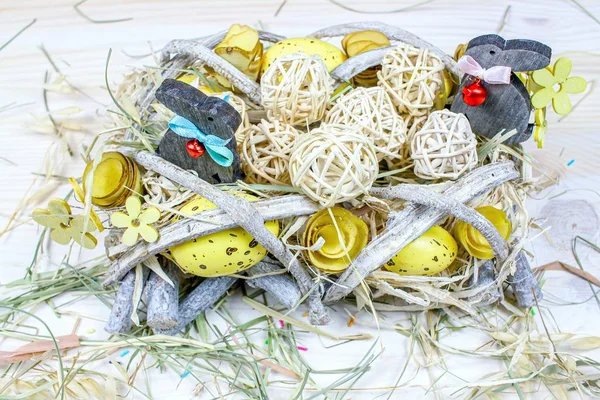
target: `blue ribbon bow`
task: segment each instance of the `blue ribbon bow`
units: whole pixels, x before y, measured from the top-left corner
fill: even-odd
[[[168,123],[169,128],[179,136],[192,139],[196,139],[203,144],[211,158],[218,164],[224,167],[228,167],[232,165],[234,156],[231,150],[226,147],[231,139],[225,140],[213,135],[207,135],[197,128],[192,122],[185,118],[178,115],[175,115]]]

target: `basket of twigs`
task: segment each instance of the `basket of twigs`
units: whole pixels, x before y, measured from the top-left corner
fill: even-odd
[[[74,240],[89,249],[97,245],[96,231],[108,230],[104,243],[110,263],[103,285],[119,284],[107,331],[127,334],[138,323],[137,308],[143,309],[148,327],[157,334],[175,335],[229,291],[244,286],[263,289],[287,310],[306,309],[310,325],[327,325],[331,320],[326,306],[345,300],[373,310],[419,311],[444,307],[473,317],[483,308],[502,300],[520,308],[529,308],[542,297],[524,250],[529,232],[524,198],[536,185],[518,144],[532,137],[542,146],[547,101],[542,73],[550,63],[550,47],[530,40],[506,40],[496,35],[482,35],[459,47],[453,57],[407,31],[380,23],[366,22],[334,26],[294,39],[238,25],[202,40],[174,40],[161,49],[158,67],[132,71],[114,93],[116,125],[128,128],[115,131],[96,150],[80,180],[72,179],[77,201],[85,204],[83,215],[72,216],[67,202],[57,200],[33,213],[36,221],[52,229],[52,239],[62,244]],[[323,40],[341,38],[341,48]]]

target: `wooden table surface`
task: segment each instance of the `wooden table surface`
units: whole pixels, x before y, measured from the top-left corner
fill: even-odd
[[[498,31],[507,38],[529,38],[545,42],[553,48],[555,56],[566,54],[574,61],[574,75],[584,76],[592,86],[590,94],[575,98],[580,102],[572,113],[560,121],[551,115],[546,149],[536,151],[532,142],[526,146],[535,156],[560,170],[564,177],[560,186],[527,202],[530,215],[539,225],[553,228],[533,241],[534,266],[557,260],[574,263],[570,247],[573,236],[581,235],[594,242],[598,239],[598,217],[600,180],[598,154],[600,150],[600,94],[594,87],[600,74],[600,22],[600,2],[596,0],[530,0],[526,1],[458,0],[439,0],[402,12],[392,11],[413,4],[418,0],[390,1],[342,1],[346,5],[362,12],[353,12],[325,0],[288,0],[276,16],[281,0],[158,1],[91,0],[80,6],[82,11],[95,20],[132,19],[114,23],[92,23],[76,12],[73,0],[0,0],[0,45],[35,18],[35,23],[0,53],[0,233],[11,220],[10,230],[3,232],[0,242],[2,262],[1,284],[23,276],[37,241],[38,229],[28,218],[31,208],[55,194],[64,194],[68,190],[64,177],[81,175],[82,161],[65,155],[64,145],[51,130],[42,92],[45,73],[56,79],[58,69],[78,91],[63,92],[67,86],[55,81],[48,82],[48,107],[54,117],[72,129],[61,133],[73,148],[79,149],[106,125],[106,109],[111,103],[105,87],[104,74],[108,51],[113,50],[108,71],[111,88],[116,86],[131,66],[153,63],[150,58],[140,59],[127,56],[147,54],[150,48],[158,49],[170,39],[199,37],[225,29],[232,23],[247,24],[291,37],[304,35],[327,26],[352,21],[377,20],[401,27],[416,34],[452,54],[456,45],[478,35]],[[600,335],[600,310],[595,301],[587,301],[593,293],[587,283],[563,272],[552,271],[545,275],[543,314],[554,319],[549,329],[557,331]],[[445,398],[459,388],[505,366],[502,362],[448,355],[445,359],[451,375],[434,365],[427,370],[413,363],[392,398],[403,394],[415,398]],[[335,324],[326,329],[344,334],[369,331],[380,338],[384,352],[365,375],[344,398],[373,398],[389,394],[407,357],[407,339],[393,331],[346,326],[347,316],[341,308],[334,314]],[[357,364],[372,341],[326,349],[318,338],[305,335],[301,340],[309,349],[305,356],[315,369],[342,368]],[[152,395],[156,398],[182,399],[193,398],[192,385],[172,374],[156,374],[152,378]],[[83,321],[79,333],[95,331],[88,337],[105,338],[102,327],[109,310],[89,300],[83,313],[98,318]],[[70,333],[74,320],[67,317],[57,319],[46,311],[40,311],[56,335]],[[593,250],[582,248],[579,254],[588,271],[600,277],[600,258]],[[452,341],[474,348],[483,338],[463,333]],[[524,386],[533,398],[551,398],[546,387]],[[386,314],[387,321],[406,321],[406,313]],[[54,268],[52,261],[62,253],[53,248],[44,268]],[[229,301],[239,313],[247,309],[235,298]],[[1,341],[0,349],[10,348],[11,341]],[[281,392],[273,398],[287,398],[290,392]],[[23,211],[12,221],[14,211],[22,207]],[[90,259],[90,253],[83,252],[80,259]],[[54,66],[50,63],[42,48],[51,56]],[[108,364],[103,368],[117,374]],[[579,4],[592,14],[587,16]]]

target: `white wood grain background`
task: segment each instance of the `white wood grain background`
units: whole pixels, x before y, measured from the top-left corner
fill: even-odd
[[[90,0],[81,9],[97,20],[133,17],[129,22],[93,24],[77,14],[73,7],[75,0],[0,0],[0,44],[36,17],[37,22],[0,53],[0,107],[14,102],[18,108],[0,113],[0,231],[4,228],[23,200],[40,190],[37,199],[51,196],[48,186],[60,195],[67,190],[63,179],[45,179],[37,174],[51,174],[61,177],[81,174],[82,162],[60,155],[55,135],[37,132],[34,126],[48,120],[43,105],[41,88],[45,72],[53,69],[38,46],[43,45],[72,84],[85,93],[49,94],[49,108],[61,118],[59,111],[67,107],[77,107],[81,110],[68,120],[80,126],[81,132],[63,132],[73,147],[78,148],[103,128],[105,107],[111,103],[104,86],[104,66],[109,48],[114,49],[108,76],[114,87],[131,66],[152,63],[150,59],[136,60],[124,54],[146,54],[150,46],[158,48],[171,39],[199,37],[225,29],[232,23],[250,24],[291,37],[303,35],[329,25],[359,20],[378,20],[399,26],[420,36],[452,54],[456,45],[478,35],[498,31],[505,10],[510,6],[501,34],[508,38],[531,38],[550,44],[555,55],[568,54],[574,61],[574,73],[595,84],[600,74],[600,25],[569,0],[494,1],[490,0],[439,0],[401,13],[379,13],[368,15],[347,11],[325,0],[289,0],[275,17],[280,0],[236,0],[210,1],[192,0],[146,1]],[[570,115],[559,122],[552,115],[547,148],[540,152],[529,146],[533,153],[562,167],[567,175],[560,186],[528,203],[530,214],[546,227],[551,222],[554,228],[534,242],[535,266],[558,259],[574,264],[570,249],[570,239],[579,233],[591,240],[597,240],[600,179],[598,173],[600,144],[599,119],[600,97],[598,90],[593,90]],[[550,330],[600,335],[600,309],[594,301],[586,301],[592,294],[589,284],[562,272],[548,272],[544,289],[546,299],[541,310],[550,322]],[[391,398],[445,398],[466,384],[505,367],[503,362],[454,356],[444,358],[450,374],[437,366],[426,369],[413,361]],[[326,329],[345,334],[368,332],[380,337],[383,353],[371,369],[344,398],[368,399],[389,394],[405,362],[409,344],[405,337],[389,329],[375,330],[362,326],[346,327],[347,316],[340,307],[334,315],[336,323]],[[0,239],[0,284],[21,277],[30,262],[37,239],[37,227],[28,220],[26,210]],[[357,364],[372,341],[325,349],[319,338],[302,334],[300,340],[309,348],[307,359],[315,369],[342,368]],[[191,380],[179,382],[177,374],[152,373],[152,396],[157,399],[185,399],[193,397]],[[101,328],[108,313],[106,307],[90,300],[78,304],[74,311],[96,318],[84,321],[78,332],[94,339],[106,337]],[[414,4],[416,0],[392,1],[344,1],[347,6],[370,12],[391,10]],[[39,312],[57,335],[70,333],[75,318],[66,315],[60,319],[40,308]],[[474,348],[490,339],[471,332],[444,338],[445,342],[465,348]],[[600,276],[599,258],[593,251],[582,249],[582,260],[590,272]],[[525,385],[524,390],[533,398],[552,398],[545,386]],[[600,0],[578,0],[594,16],[600,17]],[[234,297],[229,306],[245,319],[253,314]],[[407,322],[406,313],[382,315],[386,322]],[[48,268],[53,268],[51,260],[62,256],[59,248],[47,253]],[[115,369],[105,362],[97,367],[116,375]],[[287,398],[291,392],[275,391],[272,398]],[[0,349],[10,349],[14,343],[2,340]],[[329,375],[319,382],[324,385],[332,382]],[[200,398],[212,398],[207,391],[200,393]],[[90,253],[81,253],[81,260],[90,259]],[[360,314],[365,321],[371,321],[370,316]],[[53,168],[45,168],[49,159]]]

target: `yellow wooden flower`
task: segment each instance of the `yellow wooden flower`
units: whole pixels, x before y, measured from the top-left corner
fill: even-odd
[[[222,41],[215,46],[214,52],[237,68],[252,80],[257,80],[262,65],[263,47],[259,37],[258,31],[246,25],[233,24],[230,28]],[[232,88],[232,84],[225,78],[218,74],[211,68],[207,66],[207,70],[214,73],[215,78],[219,84],[226,88]]]
[[[493,251],[486,239],[472,226],[462,221],[458,221],[455,226],[454,233],[455,238],[462,244],[471,256],[484,260],[492,259],[494,255]],[[492,206],[484,206],[475,209],[479,213],[491,222],[506,241],[509,237],[512,230],[512,225],[505,212]]]
[[[37,223],[50,229],[50,238],[55,242],[62,245],[67,245],[73,240],[81,246],[88,249],[93,249],[98,244],[96,239],[90,232],[97,230],[92,220],[88,218],[86,224],[86,217],[82,215],[72,216],[69,204],[64,200],[56,198],[49,201],[47,209],[38,208],[33,211],[32,217]]]
[[[139,198],[135,196],[131,196],[127,198],[125,206],[128,214],[121,212],[114,212],[110,218],[112,225],[119,228],[126,228],[121,240],[124,245],[133,246],[137,241],[140,235],[146,242],[155,242],[159,235],[157,229],[151,225],[159,220],[160,216],[160,211],[154,207],[149,207],[142,211],[142,204]]]
[[[323,209],[312,216],[308,221],[303,236],[303,246],[310,248],[316,244],[320,237],[325,241],[319,250],[307,251],[308,258],[314,266],[327,273],[339,273],[346,269],[350,263],[366,245],[368,241],[368,229],[367,224],[347,210],[339,207],[334,207],[330,209]]]
[[[374,49],[391,46],[391,44],[388,38],[381,32],[372,30],[364,30],[366,31],[353,32],[346,35],[342,40],[341,44],[348,57],[352,57]],[[376,86],[378,81],[377,76],[377,72],[382,68],[379,66],[375,66],[367,69],[358,74],[353,78],[353,82],[357,85],[368,87]]]
[[[458,44],[455,50],[453,58],[457,61],[465,54],[468,46],[468,44],[464,43],[462,44]]]
[[[540,109],[536,109],[535,114],[534,139],[537,144],[537,148],[543,148],[545,141],[545,137],[547,129],[546,112],[546,107]]]
[[[551,102],[554,110],[557,114],[565,115],[570,112],[572,107],[569,94],[577,94],[585,91],[587,84],[583,78],[579,77],[568,77],[572,69],[572,61],[564,57],[557,60],[555,64],[551,67],[535,71],[532,74],[533,82],[542,87],[535,92],[532,98],[532,105],[536,108],[542,108],[546,106]]]
[[[93,232],[97,229],[92,219],[87,217],[83,215],[77,215],[72,218],[70,222],[70,226],[69,233],[74,241],[81,246],[85,248],[91,249],[95,248],[97,244],[97,239],[89,232]]]

